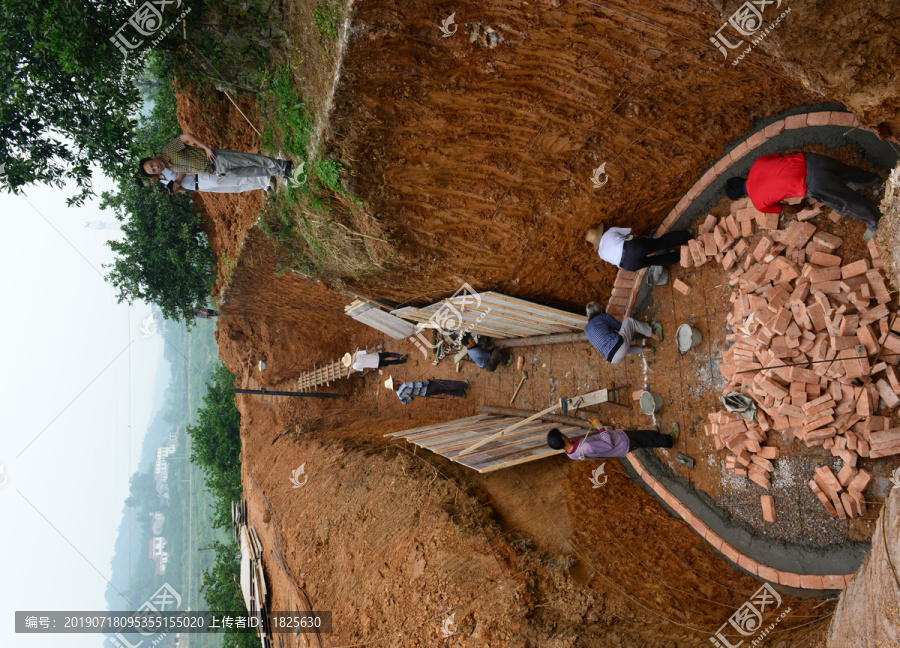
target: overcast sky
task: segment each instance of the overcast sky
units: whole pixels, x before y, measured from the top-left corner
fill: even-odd
[[[96,200],[81,208],[66,208],[65,199],[75,194],[74,188],[32,187],[23,198],[0,191],[0,217],[6,229],[0,239],[0,305],[0,338],[3,342],[2,411],[8,419],[0,436],[0,464],[5,464],[5,476],[0,476],[1,552],[4,569],[0,646],[94,648],[102,645],[102,635],[14,635],[14,610],[103,610],[114,543],[131,474],[137,469],[141,441],[153,415],[153,390],[157,372],[166,370],[161,336],[143,337],[140,322],[151,313],[146,304],[117,304],[113,287],[103,279],[103,266],[113,259],[105,240],[122,236],[112,212],[100,210]],[[114,229],[85,229],[85,221],[106,220]],[[113,188],[109,180],[96,176],[96,192]]]

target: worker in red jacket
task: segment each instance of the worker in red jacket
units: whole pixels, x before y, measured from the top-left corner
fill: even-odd
[[[793,198],[808,197],[831,208],[842,216],[849,216],[865,223],[867,227],[867,238],[874,234],[881,214],[878,206],[854,190],[871,184],[878,180],[877,175],[819,154],[802,152],[790,154],[776,153],[759,158],[752,165],[746,178],[732,177],[726,181],[726,193],[731,200],[737,200],[747,195],[758,210],[765,213],[778,213],[793,214],[808,206],[805,201],[798,205],[783,205],[782,201]]]

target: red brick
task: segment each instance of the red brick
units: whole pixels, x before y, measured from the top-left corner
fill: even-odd
[[[713,167],[715,172],[717,176],[722,174],[730,168],[732,164],[732,162],[729,155],[725,154]]]
[[[891,388],[887,381],[880,379],[875,384],[879,395],[890,409],[893,409],[900,405],[900,399]]]
[[[786,572],[782,571],[780,574],[780,584],[789,587],[797,588],[801,588],[801,575],[791,572]]]
[[[831,590],[842,590],[845,586],[845,579],[843,575],[826,575],[822,576],[823,582],[822,589]]]
[[[737,564],[739,559],[742,555],[737,549],[727,542],[723,542],[723,543],[720,549],[721,553],[730,561]]]
[[[825,126],[830,124],[831,116],[831,112],[827,111],[811,113],[808,116],[807,124],[810,126]]]
[[[763,517],[766,522],[776,522],[777,518],[775,510],[774,497],[770,495],[762,495],[760,498],[763,511]]]
[[[840,266],[842,260],[840,256],[819,252],[815,252],[808,256],[808,263],[830,268]],[[835,278],[841,278],[840,274]],[[816,281],[816,279],[812,279],[812,281]]]
[[[755,560],[741,553],[738,558],[737,563],[739,566],[752,574],[757,575],[758,573],[759,563]]]
[[[840,246],[844,242],[842,238],[836,236],[822,231],[814,233],[813,240],[821,245],[833,250]]]
[[[730,151],[728,155],[732,163],[736,162],[746,155],[750,149],[746,141],[739,144]]]
[[[882,258],[881,250],[880,249],[875,238],[873,238],[868,241],[867,245],[870,255],[873,260]]]
[[[784,120],[779,120],[765,127],[764,132],[766,139],[771,138],[783,132],[784,128]]]
[[[824,589],[824,579],[820,576],[814,575],[800,574],[801,588],[804,589],[810,589],[819,590]]]
[[[847,491],[862,493],[872,480],[872,475],[861,468],[858,473],[850,482],[847,487]]]
[[[858,508],[854,499],[846,492],[840,493],[840,501],[849,518],[854,518],[860,515]]]
[[[789,116],[790,117],[785,118],[785,130],[788,130],[805,127],[807,124],[807,113],[802,114]]]
[[[688,295],[691,290],[690,286],[683,282],[679,279],[675,279],[673,282],[673,288],[684,295]]]
[[[759,577],[766,581],[777,584],[780,584],[780,572],[765,565],[760,564],[757,572]]]
[[[830,114],[830,121],[831,125],[850,127],[854,127],[859,125],[859,122],[857,118],[854,114],[847,112],[842,112],[832,111]]]
[[[713,531],[707,528],[706,532],[704,536],[708,543],[712,545],[716,549],[721,551],[724,544],[724,539]]]
[[[846,488],[852,480],[859,472],[849,463],[844,465],[838,473],[837,478],[841,485]]]
[[[841,267],[841,274],[843,279],[847,279],[853,277],[864,274],[869,268],[868,261],[865,259],[861,259],[857,261]]]

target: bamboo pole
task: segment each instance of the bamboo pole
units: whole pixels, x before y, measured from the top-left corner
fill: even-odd
[[[545,335],[526,337],[515,339],[497,341],[498,346],[505,348],[521,347],[528,346],[539,346],[563,343],[568,343],[589,342],[582,331],[577,333],[566,333]]]
[[[534,414],[534,412],[518,408],[500,407],[481,405],[476,408],[479,413],[495,415],[526,418]],[[564,416],[552,414],[544,414],[539,417],[539,420],[580,427],[584,429],[591,429],[591,424],[582,418]]]

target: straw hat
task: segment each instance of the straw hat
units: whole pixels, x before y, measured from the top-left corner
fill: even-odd
[[[352,357],[350,353],[345,353],[341,360],[342,365],[349,368],[351,366],[352,362]]]
[[[604,227],[602,224],[592,229],[588,230],[585,236],[585,240],[596,250],[599,246],[604,231]]]
[[[392,376],[385,380],[384,385],[387,389],[393,391],[393,388],[394,389]]]

